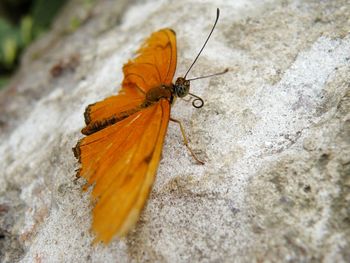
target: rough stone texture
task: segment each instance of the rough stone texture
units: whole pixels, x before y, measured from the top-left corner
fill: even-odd
[[[347,0],[321,1],[256,1],[178,1],[174,3],[163,1],[134,2],[122,1],[102,1],[90,2],[77,0],[69,3],[58,18],[52,31],[32,45],[23,59],[21,68],[9,86],[0,93],[0,262],[236,262],[350,262],[350,24],[350,6]],[[197,166],[181,143],[181,136],[177,126],[170,124],[155,185],[147,205],[135,229],[123,240],[115,240],[108,246],[90,246],[93,237],[89,231],[91,220],[89,195],[80,191],[83,182],[73,180],[77,164],[70,149],[81,136],[79,131],[83,124],[83,112],[86,105],[116,93],[122,78],[121,67],[150,33],[163,27],[171,27],[177,32],[178,48],[178,75],[184,74],[213,24],[216,6],[221,8],[221,18],[213,37],[191,73],[192,77],[219,71],[228,66],[231,71],[223,76],[192,82],[192,92],[203,97],[206,103],[199,111],[180,99],[172,109],[173,116],[184,121],[193,148],[206,162],[205,166]],[[81,22],[78,28],[72,27],[72,20]]]

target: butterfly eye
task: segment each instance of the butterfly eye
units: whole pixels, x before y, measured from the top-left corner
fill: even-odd
[[[189,92],[190,86],[190,81],[186,80],[185,78],[179,77],[176,81],[174,87],[174,92],[176,96],[181,98],[186,96]]]

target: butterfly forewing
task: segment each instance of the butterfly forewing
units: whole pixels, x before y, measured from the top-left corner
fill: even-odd
[[[123,69],[125,77],[122,85],[128,86],[132,83],[136,84],[141,91],[145,93],[150,89],[159,86],[160,84],[171,85],[176,68],[176,39],[175,32],[170,29],[164,29],[157,32],[153,33],[137,52],[137,56],[126,64],[124,65]]]
[[[93,213],[94,217],[93,228],[97,234],[97,239],[107,242],[115,235],[122,236],[134,225],[145,203],[154,180],[161,153],[161,150],[170,114],[170,104],[165,100],[163,100],[145,111],[141,117],[148,119],[146,126],[143,131],[143,135],[138,137],[131,148],[120,158],[116,157],[117,161],[113,163],[113,157],[111,160],[112,168],[104,177],[101,181],[97,181],[95,187],[93,195],[99,197]],[[97,189],[98,185],[102,186]]]

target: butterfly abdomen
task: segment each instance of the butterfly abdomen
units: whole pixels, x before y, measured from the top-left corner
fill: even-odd
[[[141,110],[142,108],[143,107],[139,106],[132,109],[115,114],[107,118],[100,120],[90,122],[88,125],[81,130],[82,134],[87,135],[93,134],[94,133],[105,128],[118,122],[137,112]]]

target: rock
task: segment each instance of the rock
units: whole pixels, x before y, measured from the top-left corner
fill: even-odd
[[[52,30],[33,44],[25,54],[19,70],[8,87],[0,92],[0,246],[0,262],[116,262],[190,262],[282,262],[350,262],[350,256],[350,138],[350,7],[346,0],[322,1],[267,1],[242,0],[224,4],[180,1],[176,3],[153,2],[103,1],[84,6],[78,1],[70,1],[57,19]],[[184,146],[178,127],[170,123],[156,182],[148,202],[136,227],[124,240],[115,239],[107,246],[92,246],[90,197],[88,192],[81,192],[82,180],[75,180],[75,170],[78,166],[71,149],[81,136],[84,109],[89,104],[116,93],[122,80],[122,66],[150,33],[164,27],[171,27],[177,32],[178,50],[177,76],[184,74],[196,55],[212,26],[216,8],[220,7],[221,15],[218,25],[205,50],[190,74],[195,77],[220,71],[229,66],[230,70],[226,75],[191,82],[192,92],[206,100],[203,109],[194,109],[189,102],[178,100],[171,111],[173,116],[184,121],[191,146],[207,163],[203,166],[196,165]],[[80,21],[78,28],[73,27],[71,21]]]

